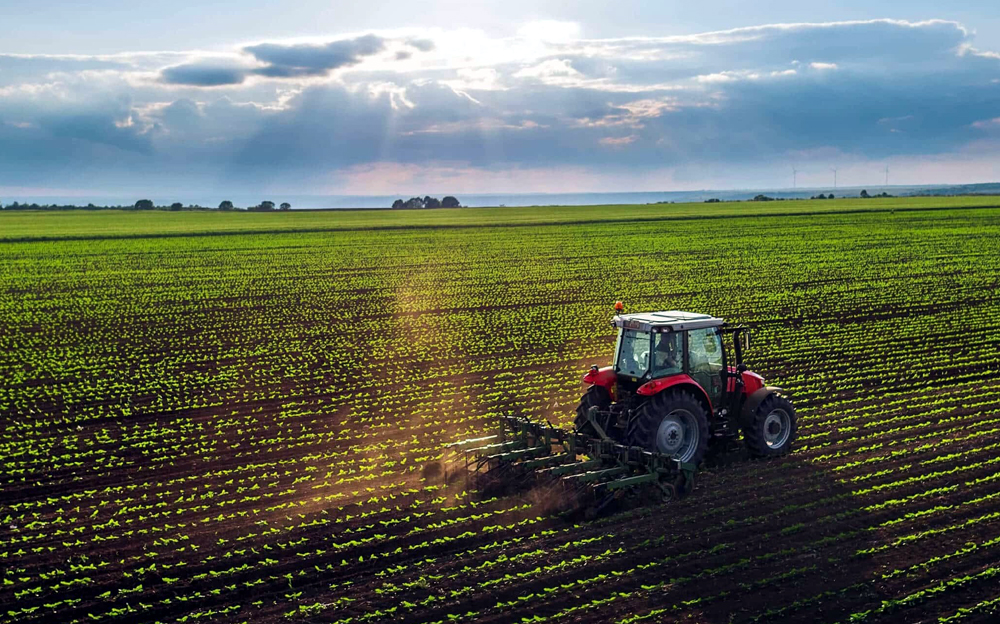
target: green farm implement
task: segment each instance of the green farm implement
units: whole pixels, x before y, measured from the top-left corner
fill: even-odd
[[[743,351],[749,347],[749,329],[706,315],[675,311],[625,314],[619,301],[612,324],[619,329],[613,365],[602,368],[593,365],[583,379],[588,388],[577,407],[573,430],[561,429],[520,417],[500,416],[499,434],[453,444],[464,451],[466,470],[481,493],[498,493],[545,486],[552,494],[567,493],[588,498],[587,508],[598,511],[626,493],[644,489],[663,500],[676,499],[694,488],[694,475],[710,444],[741,439],[750,456],[775,457],[790,453],[798,429],[795,408],[779,387],[765,385],[763,378],[743,365]]]
[[[500,434],[463,442],[454,445],[463,447],[467,473],[477,489],[486,495],[505,494],[513,490],[545,488],[560,500],[569,500],[590,512],[598,512],[627,492],[642,488],[659,500],[675,499],[692,489],[697,466],[661,453],[619,443],[606,436],[593,437],[584,433],[562,429],[520,417],[500,416]]]

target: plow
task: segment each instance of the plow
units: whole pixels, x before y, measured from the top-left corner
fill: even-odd
[[[612,324],[618,328],[614,365],[606,367],[592,366],[582,380],[588,386],[576,410],[573,429],[565,429],[520,416],[500,415],[496,434],[450,444],[464,459],[464,472],[472,488],[489,497],[528,491],[568,504],[568,510],[597,514],[623,498],[666,501],[679,499],[694,489],[696,472],[710,445],[741,439],[750,457],[776,457],[790,453],[798,425],[794,407],[779,387],[765,385],[763,378],[745,367],[742,354],[749,345],[749,330],[707,315],[673,311],[624,315],[619,301]]]

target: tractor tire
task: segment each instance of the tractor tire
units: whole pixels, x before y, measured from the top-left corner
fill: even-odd
[[[666,454],[684,462],[699,464],[706,453],[709,439],[709,430],[706,410],[703,405],[691,392],[682,390],[666,390],[647,401],[639,408],[629,424],[627,439],[629,445],[642,447],[650,451]]]
[[[757,457],[776,457],[788,454],[797,435],[797,417],[793,406],[789,399],[775,392],[763,400],[745,424],[743,434],[744,441],[750,455]]]
[[[587,416],[589,409],[595,406],[600,409],[605,410],[609,408],[612,402],[610,393],[605,387],[596,385],[591,385],[583,396],[576,410],[576,416],[574,422],[574,430],[592,437],[599,437]],[[607,428],[603,422],[602,426],[607,433]]]

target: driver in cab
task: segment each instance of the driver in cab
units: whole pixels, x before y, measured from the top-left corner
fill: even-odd
[[[656,336],[657,343],[654,352],[654,373],[658,375],[681,373],[682,361],[680,350],[678,346],[680,335],[673,333],[665,333]]]

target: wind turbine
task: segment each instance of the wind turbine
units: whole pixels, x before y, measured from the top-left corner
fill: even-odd
[[[797,187],[797,176],[798,170],[794,167],[792,167],[793,175],[793,190],[798,188]]]
[[[833,171],[834,177],[834,190],[838,189],[837,188],[837,173],[838,169],[836,168],[831,168],[832,173]]]
[[[884,170],[885,174],[885,182],[884,186],[886,187],[888,186],[889,172],[889,167],[890,166],[886,165]]]

